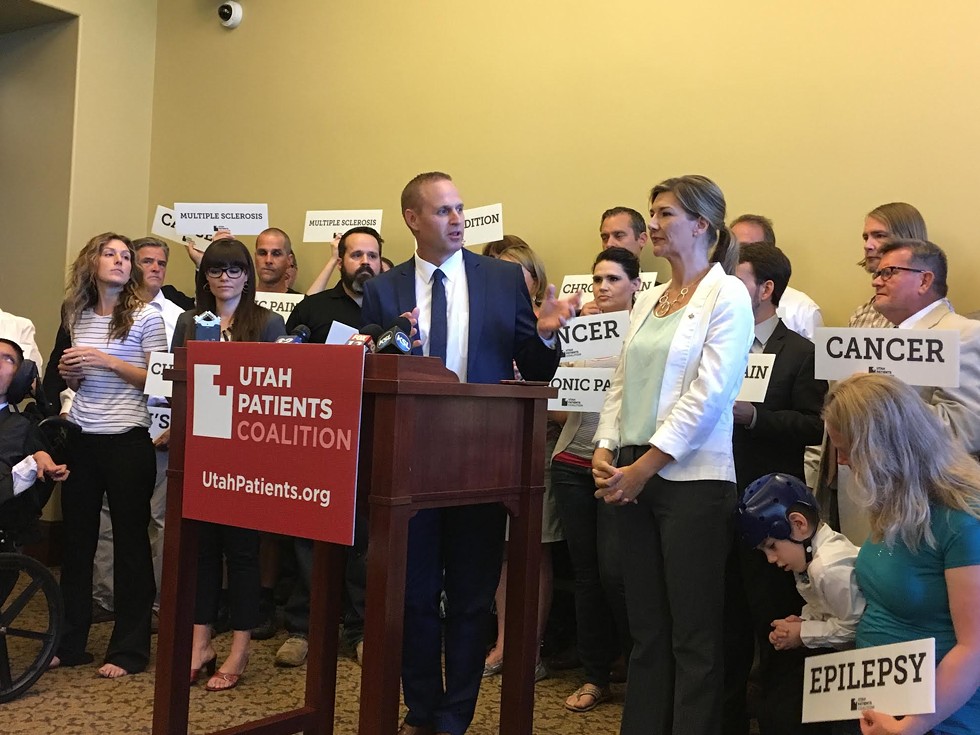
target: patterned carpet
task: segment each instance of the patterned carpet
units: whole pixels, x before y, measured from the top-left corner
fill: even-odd
[[[97,665],[49,671],[20,699],[0,706],[0,732],[4,735],[86,735],[105,732],[119,735],[151,732],[154,678],[152,661],[148,672],[115,680],[105,680],[96,676]],[[206,733],[301,705],[306,667],[295,669],[278,668],[273,665],[274,653],[285,638],[283,633],[268,641],[254,642],[250,665],[238,689],[223,693],[208,693],[201,684],[192,689],[190,701],[190,733]],[[536,685],[534,734],[590,735],[618,733],[623,687],[613,688],[618,697],[587,714],[572,714],[563,709],[563,701],[580,683],[581,670],[559,672]],[[360,671],[355,661],[345,658],[339,660],[336,735],[356,735]],[[472,735],[490,735],[497,732],[500,689],[500,677],[484,680],[475,720],[468,732]],[[111,622],[93,626],[89,647],[98,660],[111,632]],[[227,652],[231,637],[226,634],[215,639],[220,660]]]

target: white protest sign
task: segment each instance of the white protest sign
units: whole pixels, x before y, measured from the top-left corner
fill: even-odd
[[[166,429],[170,428],[171,420],[171,408],[162,406],[148,406],[148,410],[150,414],[151,422],[149,429],[150,438],[154,440],[162,434]]]
[[[332,323],[324,344],[341,345],[346,344],[351,337],[359,332],[357,329],[336,320],[335,319]]]
[[[567,275],[563,280],[558,294],[559,298],[565,298],[575,293],[579,292],[583,293],[583,303],[592,299],[593,276],[590,274],[582,275]],[[656,272],[640,272],[641,286],[638,293],[645,292],[654,286],[656,282]]]
[[[464,243],[468,246],[480,245],[502,239],[504,234],[502,212],[502,203],[490,205],[464,210]]]
[[[176,217],[174,210],[157,204],[151,229],[151,234],[180,243],[185,242],[185,236],[177,232],[175,227]],[[212,233],[203,233],[199,230],[193,237],[192,243],[198,250],[204,250],[210,244]]]
[[[815,378],[829,380],[840,380],[859,372],[891,374],[910,385],[944,387],[958,387],[960,382],[959,357],[959,333],[954,331],[926,330],[818,328],[815,337]]]
[[[257,292],[255,295],[256,302],[260,305],[278,313],[287,321],[293,310],[296,304],[304,299],[306,295],[300,294]]]
[[[629,326],[629,311],[614,312],[573,318],[563,327],[558,330],[558,336],[562,353],[562,361],[598,358],[620,355],[624,338]]]
[[[557,398],[549,399],[547,410],[575,412],[600,412],[614,372],[614,368],[589,368],[559,367],[550,384],[560,392]]]
[[[192,235],[201,231],[213,233],[220,229],[228,229],[235,235],[257,235],[268,227],[268,205],[263,203],[195,203],[177,202],[174,206],[176,232],[181,234]]]
[[[807,658],[804,665],[802,722],[812,722],[858,719],[862,710],[870,708],[894,716],[935,713],[935,638],[852,650]]]
[[[372,227],[380,234],[383,210],[311,210],[306,212],[303,242],[330,242],[336,237],[341,236],[353,227],[364,226]]]
[[[760,354],[750,354],[741,388],[735,400],[759,403],[764,401],[772,373],[772,369],[776,355],[758,353]]]
[[[163,374],[164,369],[174,365],[174,355],[169,352],[152,352],[148,366],[144,390],[144,394],[152,396],[172,397],[172,381],[164,379]]]

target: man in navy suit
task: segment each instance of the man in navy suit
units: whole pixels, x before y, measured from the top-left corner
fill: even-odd
[[[463,250],[464,227],[463,202],[449,175],[434,172],[417,175],[403,190],[401,202],[404,220],[418,242],[415,257],[365,283],[363,306],[364,322],[388,325],[405,313],[415,322],[421,344],[413,353],[439,357],[464,382],[491,383],[514,378],[514,360],[525,380],[550,380],[559,362],[555,331],[574,313],[574,303],[556,300],[552,285],[536,320],[520,266]],[[502,557],[505,514],[501,506],[495,504],[421,510],[410,520],[407,559],[405,619],[402,673],[403,690],[408,712],[399,735],[463,734],[472,720],[482,675],[486,639],[485,621],[498,580]],[[438,613],[441,591],[446,592],[445,627],[445,686],[441,663],[443,624]]]
[[[764,401],[757,403],[737,401],[734,407],[733,449],[739,493],[759,477],[778,471],[804,480],[804,451],[808,445],[818,444],[824,431],[820,415],[828,383],[814,378],[814,343],[788,328],[776,313],[792,273],[790,261],[774,244],[756,242],[742,245],[736,274],[747,287],[752,301],[756,335],[751,352],[776,355]],[[726,690],[724,735],[743,735],[749,732],[746,710],[746,681],[753,662],[753,633],[759,649],[761,695],[757,703],[757,717],[762,735],[815,734],[825,732],[825,725],[801,725],[802,690],[799,686],[805,655],[814,655],[812,650],[801,648],[776,652],[768,641],[771,621],[800,613],[803,602],[797,591],[793,575],[768,564],[759,550],[744,548],[738,540],[729,570],[726,621]]]

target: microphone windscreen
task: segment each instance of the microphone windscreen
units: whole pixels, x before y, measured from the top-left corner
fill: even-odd
[[[368,335],[376,342],[381,335],[385,331],[384,328],[376,324],[369,324],[364,326],[360,329],[360,333],[363,334]]]
[[[393,326],[399,329],[407,335],[411,333],[412,327],[411,321],[407,318],[402,316],[398,316],[394,321]]]

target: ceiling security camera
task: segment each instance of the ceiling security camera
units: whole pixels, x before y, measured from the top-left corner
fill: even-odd
[[[243,12],[242,8],[239,2],[230,1],[221,3],[218,7],[217,13],[222,26],[229,28],[235,28],[239,26],[242,20]]]

